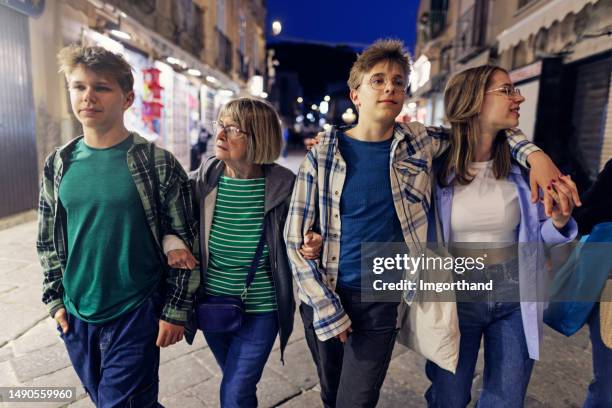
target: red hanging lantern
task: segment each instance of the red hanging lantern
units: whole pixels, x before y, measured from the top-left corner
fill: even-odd
[[[144,78],[144,82],[147,83],[155,83],[159,85],[159,76],[161,72],[159,69],[153,67],[151,68],[143,69]]]
[[[152,99],[160,99],[161,97],[161,92],[164,88],[160,85],[157,83],[151,83],[145,85],[147,88],[149,92],[151,92]]]
[[[144,78],[145,96],[146,100],[152,100],[161,99],[161,92],[164,88],[160,85],[159,80],[160,70],[155,68],[149,68],[147,69],[143,69]]]

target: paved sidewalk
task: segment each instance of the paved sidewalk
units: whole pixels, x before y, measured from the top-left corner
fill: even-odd
[[[78,399],[70,407],[92,407],[71,367],[66,352],[52,320],[48,317],[40,299],[42,274],[35,252],[36,222],[29,222],[0,232],[0,320],[4,326],[0,334],[0,386],[76,386]],[[542,360],[536,364],[529,390],[526,407],[581,407],[591,375],[591,356],[587,329],[568,339],[547,329],[544,344]],[[169,408],[217,407],[220,373],[202,336],[198,336],[196,344],[189,346],[184,342],[163,350],[160,371],[160,397],[162,404]],[[296,316],[295,330],[286,352],[286,366],[280,365],[278,347],[271,355],[258,389],[260,406],[292,408],[321,406],[318,393],[316,372],[307,349],[299,316]],[[424,362],[421,357],[402,347],[396,347],[391,365],[382,392],[379,407],[424,407],[425,403],[422,396],[428,385],[423,368]],[[62,404],[0,403],[0,407],[54,407]],[[480,385],[482,376],[482,357],[474,379],[475,389]]]

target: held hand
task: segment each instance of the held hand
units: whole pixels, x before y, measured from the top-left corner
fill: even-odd
[[[565,227],[571,216],[574,207],[574,203],[572,197],[571,187],[575,185],[569,176],[562,176],[557,180],[553,180],[551,185],[546,188],[550,193],[554,201],[551,218],[554,226],[559,230]]]
[[[307,149],[307,150],[311,150],[313,146],[317,144],[318,142],[316,139],[316,138],[309,137],[304,139],[304,144]]]
[[[57,310],[53,317],[57,324],[61,327],[63,334],[67,334],[69,329],[69,326],[67,318],[67,313],[65,308],[62,308]]]
[[[305,147],[306,145],[307,150],[311,150],[313,146],[314,146],[319,143],[324,134],[323,132],[319,132],[316,137],[312,138],[306,138],[304,141]]]
[[[335,337],[343,343],[346,343],[350,334],[353,331],[351,326],[348,329],[341,333]]]
[[[542,152],[538,151],[530,155],[528,159],[532,169],[530,175],[531,198],[533,203],[537,202],[539,194],[538,187],[544,192],[544,204],[545,212],[548,217],[552,217],[553,201],[554,199],[550,193],[549,187],[553,180],[559,180],[561,173],[557,167],[552,161],[549,156]],[[580,199],[575,185],[572,181],[568,186],[570,193],[571,200],[576,207],[581,205]]]
[[[185,249],[175,249],[177,250],[172,250],[167,253],[168,264],[170,267],[182,269],[194,269],[198,262],[189,250]]]
[[[308,231],[304,237],[304,243],[299,251],[305,259],[310,260],[315,260],[319,257],[322,245],[322,236],[312,231]]]
[[[183,339],[184,331],[184,327],[182,326],[173,324],[160,319],[159,322],[159,326],[158,337],[156,341],[157,347],[166,347],[175,344]]]

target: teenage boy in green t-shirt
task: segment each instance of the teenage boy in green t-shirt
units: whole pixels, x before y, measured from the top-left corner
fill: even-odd
[[[164,270],[160,239],[164,232],[179,235],[185,242],[192,243],[196,231],[191,206],[191,194],[185,172],[173,155],[125,128],[123,116],[134,100],[132,70],[124,58],[101,47],[91,46],[70,46],[61,50],[58,56],[60,71],[65,74],[73,113],[83,128],[83,135],[56,149],[46,160],[39,200],[39,226],[37,248],[44,274],[43,301],[56,321],[74,368],[92,400],[98,407],[125,406],[130,402],[135,406],[157,406],[158,386],[159,347],[166,347],[181,340],[194,293],[199,283],[199,274],[189,269]]]

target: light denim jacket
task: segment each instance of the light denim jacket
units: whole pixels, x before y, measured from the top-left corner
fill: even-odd
[[[577,223],[571,218],[562,233],[555,228],[551,220],[545,216],[542,203],[532,204],[529,185],[524,178],[520,168],[516,165],[512,165],[508,178],[517,186],[521,215],[518,238],[518,243],[528,243],[532,245],[519,245],[519,276],[520,298],[526,300],[521,302],[521,311],[524,331],[530,357],[535,360],[539,359],[543,330],[543,312],[547,305],[545,301],[533,301],[546,298],[548,282],[545,260],[544,246],[548,247],[572,241],[577,236]],[[441,223],[444,243],[448,244],[450,233],[450,220],[454,190],[452,186],[443,187],[438,184],[435,189],[435,198]],[[435,231],[429,230],[430,236],[429,242],[435,242]]]

